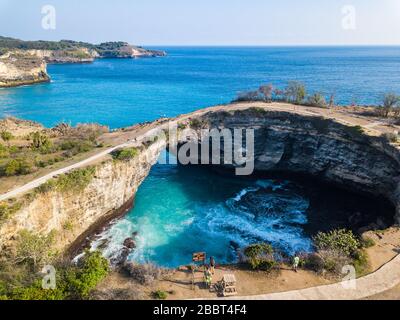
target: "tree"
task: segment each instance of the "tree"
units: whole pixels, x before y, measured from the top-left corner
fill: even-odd
[[[272,84],[267,84],[269,85],[264,85],[260,86],[259,91],[264,97],[264,99],[266,102],[270,102],[272,101],[272,97],[274,89]]]
[[[360,241],[355,236],[352,231],[343,229],[338,229],[326,233],[320,232],[313,238],[315,245],[318,250],[333,250],[350,257],[356,254],[361,245]]]
[[[316,93],[308,97],[308,103],[313,106],[316,107],[326,107],[327,105],[325,98],[322,94],[318,93]]]
[[[35,234],[27,230],[24,230],[19,233],[19,240],[17,245],[16,258],[16,263],[22,263],[26,262],[30,263],[35,270],[37,269],[38,265],[42,263],[47,261],[50,257],[51,248],[54,242],[55,238],[55,233],[51,232],[50,234],[46,235]]]
[[[267,271],[271,269],[276,263],[273,255],[274,251],[271,245],[264,243],[260,243],[258,244],[254,244],[249,246],[245,248],[244,253],[251,268],[255,270],[260,269]]]
[[[9,141],[13,139],[13,135],[9,132],[4,130],[4,131],[1,132],[1,136],[2,140],[8,144],[9,144]]]
[[[274,89],[273,93],[274,99],[279,101],[284,100],[285,94],[286,93],[282,90],[278,88]]]
[[[298,104],[299,104],[303,101],[306,96],[306,90],[305,85],[300,82],[296,81],[290,81],[285,91],[286,96],[288,101]]]
[[[49,138],[45,135],[40,133],[41,132],[34,132],[32,135],[32,148],[35,149],[47,149],[51,146],[51,142]]]
[[[394,93],[388,93],[384,95],[383,100],[383,105],[381,106],[379,111],[380,115],[386,118],[389,117],[389,116],[393,109],[394,108],[398,107],[398,105],[400,101],[400,97],[398,96]]]

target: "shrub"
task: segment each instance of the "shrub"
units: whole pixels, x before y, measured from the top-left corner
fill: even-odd
[[[93,149],[95,147],[94,146],[93,142],[86,140],[65,140],[67,141],[63,141],[60,145],[60,149],[64,151],[69,151],[68,156],[73,156],[78,154],[87,152]]]
[[[321,257],[321,256],[316,253],[312,253],[312,254],[307,255],[306,259],[305,257],[304,267],[315,272],[320,273],[324,270],[324,261]]]
[[[314,238],[314,244],[318,250],[331,250],[336,251],[346,256],[353,256],[358,250],[360,246],[360,242],[355,236],[352,231],[350,231],[343,229],[338,230],[334,230],[327,233],[319,232]]]
[[[21,208],[21,203],[18,202],[13,204],[8,204],[4,202],[0,202],[0,225],[5,221],[8,219]]]
[[[370,267],[369,260],[368,262],[368,257],[367,253],[363,250],[358,250],[353,260],[353,265],[356,271],[357,276],[361,276],[365,274],[369,271]]]
[[[346,126],[345,129],[350,135],[361,136],[365,134],[363,127],[362,127],[358,125],[356,126]]]
[[[164,291],[158,290],[154,292],[153,291],[152,295],[154,299],[161,300],[166,300],[168,297],[168,293]]]
[[[36,269],[39,264],[45,263],[50,259],[51,255],[51,248],[54,242],[55,238],[55,233],[53,232],[47,235],[35,234],[27,230],[24,230],[19,233],[19,237],[16,252],[16,263],[27,263]]]
[[[7,148],[1,144],[0,145],[0,159],[3,158],[7,158],[9,156],[9,152]]]
[[[244,253],[248,263],[253,270],[263,270],[267,271],[271,269],[275,264],[275,260],[273,256],[274,251],[271,245],[264,243],[260,243],[258,244],[254,244],[249,246],[245,248]]]
[[[21,175],[25,175],[30,173],[33,171],[33,167],[27,160],[23,159],[12,159],[5,165],[4,170],[4,174],[7,176]]]
[[[250,102],[263,100],[263,99],[260,94],[260,91],[257,90],[255,91],[240,92],[237,97],[235,101],[238,102]]]
[[[297,104],[299,104],[303,101],[306,96],[306,90],[305,85],[300,82],[296,81],[290,81],[287,86],[285,92],[285,93],[287,100]]]
[[[57,301],[65,299],[66,295],[63,286],[60,284],[62,283],[59,278],[57,282],[56,280],[57,285],[56,289],[52,289],[46,290],[42,288],[42,281],[40,280],[35,281],[32,285],[25,287],[18,287],[13,289],[11,293],[11,298],[14,300],[27,300],[32,301],[51,300],[55,300]]]
[[[192,119],[190,122],[190,127],[192,127],[194,129],[198,129],[202,128],[202,122],[198,119]]]
[[[125,268],[133,279],[134,279],[143,285],[150,285],[156,280],[160,279],[163,273],[162,269],[152,264],[143,264],[131,263],[127,263],[126,265],[125,263]]]
[[[52,179],[50,179],[45,183],[36,188],[35,191],[40,194],[45,194],[50,192],[54,190],[55,190],[57,185],[56,180]]]
[[[274,88],[272,84],[267,84],[269,85],[264,85],[260,86],[259,91],[262,96],[264,101],[269,102],[273,101],[272,100],[273,92],[274,92]]]
[[[89,252],[87,251],[83,257],[80,262],[79,268],[74,270],[69,271],[67,275],[68,284],[71,291],[72,295],[78,298],[85,298],[89,297],[90,292],[96,287],[98,283],[104,279],[108,275],[110,268],[108,260],[103,257],[99,251]]]
[[[397,107],[398,104],[400,100],[399,96],[398,96],[394,93],[388,93],[384,95],[383,100],[383,104],[379,107],[378,111],[379,115],[386,118],[389,117],[390,114],[393,109],[393,108]]]
[[[321,258],[323,262],[324,270],[330,273],[335,275],[339,275],[342,274],[342,270],[344,266],[352,264],[351,263],[351,259],[346,255],[339,251],[335,250],[322,250],[318,253]]]
[[[12,134],[13,133],[11,133],[7,131],[2,131],[0,135],[3,141],[7,143],[14,138]]]
[[[52,143],[50,139],[44,134],[42,134],[39,132],[34,132],[36,133],[32,133],[31,137],[32,141],[32,149],[37,150],[41,151],[40,152],[45,154],[54,151],[50,148],[52,148]]]
[[[399,140],[399,135],[394,133],[384,133],[383,135],[382,133],[382,137],[385,142],[393,143],[397,143]]]
[[[318,107],[326,107],[327,105],[325,97],[321,94],[320,93],[316,93],[311,96],[308,97],[308,102],[311,106]]]
[[[363,248],[370,248],[375,246],[376,245],[375,241],[371,238],[367,237],[363,237],[361,241],[361,244]]]
[[[115,151],[112,155],[114,159],[122,161],[128,161],[133,159],[139,154],[139,150],[136,148],[128,148],[124,149]]]
[[[84,190],[88,186],[92,180],[95,174],[95,167],[86,167],[88,168],[79,169],[67,174],[62,175],[57,179],[55,181],[55,185],[58,190],[62,192],[71,192],[69,191],[75,192]]]

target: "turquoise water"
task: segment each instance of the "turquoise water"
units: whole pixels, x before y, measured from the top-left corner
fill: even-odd
[[[130,60],[99,60],[89,65],[50,65],[48,69],[52,79],[52,83],[8,89],[0,89],[0,116],[11,115],[40,122],[49,127],[63,120],[75,124],[81,122],[98,122],[116,128],[167,116],[174,116],[207,106],[231,101],[237,92],[258,87],[262,83],[271,83],[284,87],[289,79],[303,81],[311,91],[320,91],[327,94],[335,92],[339,103],[344,104],[354,102],[369,104],[377,103],[385,91],[400,91],[400,47],[314,47],[294,48],[286,47],[264,48],[174,48],[164,48],[169,54],[166,58]],[[123,219],[114,223],[93,245],[103,247],[105,256],[112,258],[118,254],[124,240],[137,232],[137,248],[129,258],[138,261],[150,261],[169,267],[190,263],[191,254],[196,251],[204,251],[216,257],[218,262],[232,262],[236,260],[235,249],[254,242],[267,241],[288,254],[312,249],[311,236],[319,229],[331,226],[348,226],[347,218],[357,212],[374,217],[381,211],[365,201],[344,203],[345,195],[327,192],[322,198],[322,189],[305,187],[302,183],[263,179],[245,180],[220,176],[203,168],[168,165],[156,165],[137,194],[135,208]]]
[[[300,80],[307,84],[310,91],[335,92],[339,103],[349,103],[354,101],[367,104],[376,103],[385,91],[400,91],[400,47],[324,47],[226,48],[185,48],[173,47],[164,49],[170,54],[165,58],[128,60],[97,60],[94,64],[82,65],[50,65],[48,69],[53,81],[52,83],[26,87],[0,90],[0,116],[7,114],[38,121],[50,126],[62,121],[70,121],[74,124],[80,122],[100,122],[114,128],[151,120],[164,116],[173,116],[214,104],[228,102],[234,98],[237,92],[258,87],[262,83],[273,83],[279,86],[284,86],[288,80]]]
[[[142,262],[153,262],[166,267],[174,267],[190,263],[193,252],[206,251],[209,256],[214,256],[219,263],[229,263],[237,260],[236,249],[253,243],[267,241],[284,252],[290,254],[312,250],[312,244],[309,236],[304,231],[304,226],[308,221],[306,212],[309,207],[309,202],[300,187],[287,181],[260,179],[242,180],[237,178],[218,175],[205,168],[170,165],[155,165],[150,175],[139,189],[134,209],[124,218],[116,222],[94,242],[93,247],[106,247],[103,254],[111,259],[117,258],[123,248],[124,240],[133,236],[138,244],[136,250],[130,255],[129,259]]]

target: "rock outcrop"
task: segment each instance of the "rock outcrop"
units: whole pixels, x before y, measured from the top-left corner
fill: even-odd
[[[201,129],[254,129],[255,137],[255,170],[262,172],[279,173],[287,173],[315,178],[321,181],[336,185],[341,188],[378,198],[388,199],[397,209],[397,219],[400,223],[400,149],[398,145],[390,144],[379,136],[371,136],[364,132],[361,128],[342,123],[333,119],[326,119],[316,115],[302,115],[287,111],[269,111],[268,109],[252,108],[244,110],[230,111],[227,107],[227,111],[209,112],[197,118],[196,124],[201,123]]]
[[[50,78],[47,72],[46,64],[81,63],[90,63],[99,58],[141,58],[165,56],[167,52],[155,50],[148,50],[141,47],[133,46],[125,42],[108,42],[97,45],[82,42],[78,42],[65,40],[57,42],[47,41],[26,41],[10,38],[0,37],[0,87],[9,87],[50,81]]]
[[[0,57],[0,87],[10,87],[22,85],[39,83],[44,82],[48,82],[50,79],[48,75],[45,61],[32,53],[18,50],[16,51],[8,52]]]

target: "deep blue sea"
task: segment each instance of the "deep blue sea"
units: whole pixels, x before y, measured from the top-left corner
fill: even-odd
[[[69,121],[74,124],[81,122],[97,122],[108,125],[113,128],[151,120],[164,116],[173,116],[207,106],[231,101],[239,91],[257,88],[260,84],[269,83],[284,87],[289,80],[304,81],[310,92],[319,91],[328,94],[335,93],[340,104],[348,104],[354,101],[363,104],[373,104],[379,101],[383,93],[390,91],[400,92],[400,47],[319,47],[229,48],[209,48],[205,47],[185,48],[173,47],[164,49],[169,53],[166,58],[127,60],[97,60],[94,64],[82,65],[49,65],[48,70],[52,78],[52,83],[18,88],[0,90],[0,115],[12,115],[38,121],[50,126],[62,121]]]
[[[231,101],[238,92],[256,88],[261,84],[272,83],[283,88],[290,79],[304,82],[310,92],[335,93],[339,104],[377,104],[385,92],[392,91],[400,93],[400,47],[320,47],[228,48],[187,48],[167,47],[168,56],[163,58],[128,60],[98,60],[90,65],[49,65],[48,70],[52,79],[52,83],[8,89],[0,89],[0,116],[11,115],[40,122],[49,127],[63,121],[75,124],[81,122],[97,122],[115,128],[189,112],[199,108]],[[348,217],[357,212],[374,217],[381,210],[365,201],[345,200],[344,194],[334,193],[321,194],[320,188],[313,189],[302,184],[284,180],[254,179],[246,180],[221,176],[202,168],[189,168],[173,165],[156,165],[138,192],[135,207],[126,217],[116,222],[94,242],[94,247],[102,247],[106,256],[112,258],[117,255],[125,239],[134,234],[138,248],[131,254],[130,259],[143,262],[148,261],[170,267],[190,263],[192,252],[205,251],[219,262],[235,262],[237,248],[256,242],[267,241],[287,254],[312,250],[311,236],[323,226],[346,226]]]

